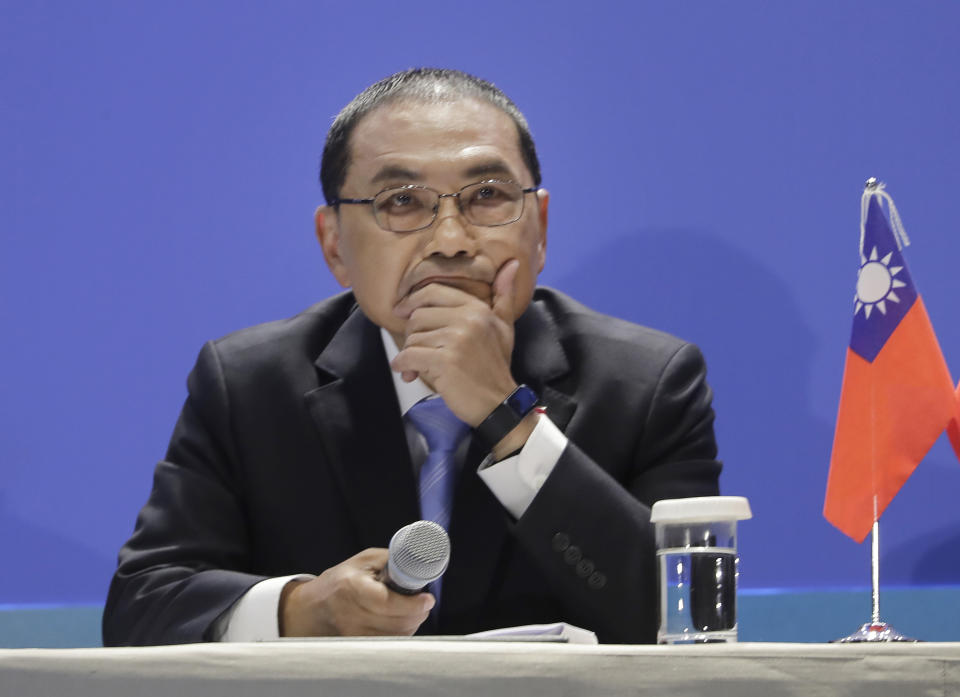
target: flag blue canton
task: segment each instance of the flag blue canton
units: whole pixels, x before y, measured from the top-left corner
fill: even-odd
[[[917,298],[917,293],[893,233],[878,201],[875,197],[870,200],[861,252],[861,266],[858,276],[854,318],[850,346],[853,351],[869,362],[874,360]]]

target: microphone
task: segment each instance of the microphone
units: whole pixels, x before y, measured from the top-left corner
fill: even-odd
[[[389,554],[387,564],[378,576],[379,580],[393,590],[400,593],[410,595],[420,592],[424,587],[440,578],[447,568],[450,555],[450,540],[443,527],[432,521],[421,520],[400,528],[393,536],[389,544]]]

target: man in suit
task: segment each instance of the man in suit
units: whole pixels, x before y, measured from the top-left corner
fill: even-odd
[[[596,631],[602,642],[648,642],[656,637],[655,566],[649,507],[658,499],[716,494],[719,470],[704,363],[696,347],[664,334],[597,314],[553,290],[534,287],[545,260],[548,193],[540,187],[539,165],[526,121],[510,100],[491,84],[456,71],[411,69],[367,89],[342,111],[329,132],[320,173],[327,204],[316,212],[317,233],[328,267],[347,291],[290,319],[247,329],[206,345],[188,381],[189,394],[134,534],[122,550],[104,613],[105,644],[245,640],[285,636],[436,633],[457,634],[516,624],[564,620]],[[432,447],[409,417],[424,398],[442,399],[465,433],[451,460],[454,486],[446,520],[453,552],[438,604],[430,592],[402,596],[378,580],[392,532],[421,516],[417,480]]]

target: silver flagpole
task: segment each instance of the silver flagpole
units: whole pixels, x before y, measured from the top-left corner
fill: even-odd
[[[879,606],[879,522],[875,519],[872,529],[871,535],[872,539],[871,544],[871,564],[872,586],[872,625],[881,625]]]
[[[872,589],[872,612],[871,621],[863,625],[854,633],[835,641],[841,643],[879,642],[887,642],[898,641],[915,642],[919,640],[901,634],[893,627],[880,619],[879,602],[879,523],[875,519],[871,533],[871,563]]]

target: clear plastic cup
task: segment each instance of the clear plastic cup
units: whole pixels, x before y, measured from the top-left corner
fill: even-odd
[[[651,519],[655,526],[659,588],[659,618],[658,643],[665,644],[737,642],[736,597],[739,559],[737,552],[737,521],[752,518],[747,498],[732,496],[716,496],[657,501],[652,508]]]

